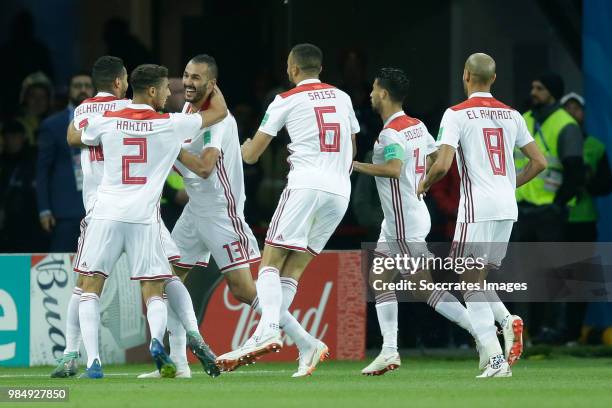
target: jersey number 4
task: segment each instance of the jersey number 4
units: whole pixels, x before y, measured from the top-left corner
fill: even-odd
[[[494,175],[506,176],[506,163],[503,130],[502,128],[484,128],[483,131],[484,139],[487,150],[488,156]]]
[[[147,139],[134,137],[135,138],[123,138],[123,145],[128,146],[138,146],[140,152],[136,155],[130,155],[122,156],[122,184],[144,184],[148,181],[146,177],[142,177],[130,176],[129,169],[130,171],[130,164],[143,163],[147,163]]]
[[[338,123],[325,122],[323,115],[327,113],[335,113],[337,109],[333,106],[324,106],[320,107],[314,107],[317,123],[319,129],[320,149],[321,152],[340,152],[340,124]],[[328,132],[331,132],[332,136],[332,142],[328,144],[327,139]]]
[[[415,159],[415,184],[414,182],[415,189],[415,193],[420,183],[425,176],[426,168],[426,155],[423,156],[422,164],[419,164],[420,154],[420,148],[418,148],[413,150],[413,156]]]

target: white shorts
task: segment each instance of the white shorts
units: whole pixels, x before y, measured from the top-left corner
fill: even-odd
[[[456,257],[482,257],[487,265],[495,267],[499,267],[505,257],[507,248],[514,222],[513,220],[496,220],[492,221],[488,221],[469,223],[464,223],[458,222],[456,225],[455,233],[451,249],[451,256]]]
[[[381,233],[374,254],[380,256],[389,257],[393,257],[398,254],[403,255],[407,255],[410,257],[428,257],[433,256],[429,250],[425,239],[427,235],[407,238],[402,241],[390,236],[386,236],[381,230]]]
[[[260,253],[257,241],[242,215],[231,218],[227,215],[219,214],[201,216],[195,215],[188,204],[183,211],[172,232],[172,238],[180,250],[181,256],[180,262],[174,262],[177,267],[190,268],[196,265],[207,266],[211,255],[211,253],[221,273],[245,267],[250,263],[260,261]]]
[[[163,247],[169,261],[174,264],[179,261],[181,257],[178,249],[175,243],[172,238],[170,233],[165,225],[162,220],[161,225],[161,235]],[[91,221],[91,209],[81,221],[80,226],[80,235],[78,239],[78,248],[77,252],[79,252],[82,244],[83,238],[87,229],[87,227]]]
[[[75,262],[74,271],[84,275],[100,275],[106,278],[112,270],[120,255],[125,252],[133,280],[149,280],[164,279],[172,277],[172,273],[162,236],[163,223],[145,224],[139,224],[108,220],[91,219],[85,228]]]
[[[265,243],[270,246],[311,253],[313,255],[318,255],[324,248],[327,242],[343,218],[350,201],[343,196],[319,190],[305,189],[285,189],[282,194],[278,205],[268,229]]]

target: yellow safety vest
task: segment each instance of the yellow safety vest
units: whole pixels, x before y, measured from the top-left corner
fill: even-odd
[[[578,194],[575,207],[570,209],[569,218],[569,222],[595,222],[598,218],[598,212],[593,198],[585,188],[582,188]],[[605,153],[605,145],[593,136],[589,136],[584,140],[583,158],[585,165],[587,165],[590,171],[590,174],[595,174],[599,162]]]
[[[569,124],[573,124],[577,125],[577,123],[564,109],[559,108],[549,116],[546,119],[540,126],[537,125],[531,110],[522,115],[526,122],[528,130],[533,137],[537,145],[544,155],[547,160],[548,164],[547,168],[531,181],[520,187],[516,191],[516,196],[517,202],[527,202],[536,205],[545,205],[553,203],[556,193],[562,182],[562,177],[563,167],[561,161],[558,156],[558,140],[562,129]],[[515,166],[517,173],[527,164],[529,159],[524,156],[518,147],[514,153]],[[572,205],[574,200],[568,204]]]

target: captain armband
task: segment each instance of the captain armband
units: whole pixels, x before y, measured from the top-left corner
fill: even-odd
[[[400,144],[395,144],[389,145],[384,148],[384,160],[387,161],[394,159],[398,159],[402,161],[404,161],[405,157],[405,154],[403,149]]]

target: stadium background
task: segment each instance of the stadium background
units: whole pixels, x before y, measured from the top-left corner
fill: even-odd
[[[405,109],[411,115],[422,119],[434,135],[445,108],[464,99],[460,76],[465,57],[475,51],[484,51],[495,57],[499,70],[494,95],[521,111],[528,109],[530,82],[544,71],[556,71],[563,77],[567,90],[587,96],[587,128],[610,146],[612,139],[610,112],[612,58],[610,25],[598,23],[612,16],[610,4],[603,0],[518,1],[514,2],[452,1],[404,2],[381,0],[374,2],[346,1],[240,1],[234,2],[185,0],[174,2],[159,0],[108,1],[102,2],[67,0],[45,1],[29,0],[5,0],[0,17],[0,51],[4,61],[0,69],[5,82],[2,94],[2,122],[7,122],[24,114],[19,96],[24,78],[39,70],[49,78],[54,93],[41,117],[65,108],[68,79],[77,71],[88,70],[99,55],[110,54],[122,57],[130,70],[140,63],[155,62],[167,65],[173,77],[180,78],[186,60],[201,51],[215,56],[220,67],[220,85],[239,124],[241,138],[252,136],[265,108],[276,93],[287,88],[285,69],[286,54],[292,44],[308,41],[319,45],[325,53],[322,79],[350,92],[361,124],[358,158],[363,160],[382,125],[369,106],[369,92],[373,75],[380,66],[404,67],[413,81]],[[247,194],[246,217],[261,239],[284,184],[286,150],[281,138],[258,165],[245,167]],[[400,347],[459,347],[468,343],[466,338],[424,305],[407,304],[400,307]],[[327,249],[336,250],[359,249],[361,242],[375,240],[380,215],[373,209],[377,204],[366,199],[358,205],[353,204]],[[38,227],[38,212],[33,192],[24,190],[25,204],[20,210],[27,247],[11,248],[13,237],[3,230],[0,240],[3,252],[47,253],[50,238]],[[30,288],[33,269],[40,263],[40,258],[1,257],[2,291],[9,293]],[[196,305],[201,311],[210,295],[207,290],[219,277],[210,270],[190,277],[188,284]],[[432,213],[432,241],[447,241],[453,220],[446,217],[434,198],[427,202]],[[600,241],[612,240],[611,199],[600,200]],[[181,210],[174,203],[177,187],[169,185],[164,213],[169,229]],[[376,348],[380,342],[376,321],[370,304],[366,345]],[[49,316],[34,311],[31,298],[26,309],[19,309],[20,331],[32,316],[49,322]],[[597,305],[598,321],[609,322],[611,309]],[[169,109],[180,110],[182,86],[175,81],[177,97]],[[5,330],[0,331],[1,344],[24,332]],[[53,312],[66,313],[60,299]],[[36,155],[35,135],[29,153]],[[70,290],[62,290],[57,296],[69,296]],[[303,287],[300,295],[308,298],[309,292]],[[2,207],[4,219],[11,216]],[[70,258],[62,257],[65,266]]]

